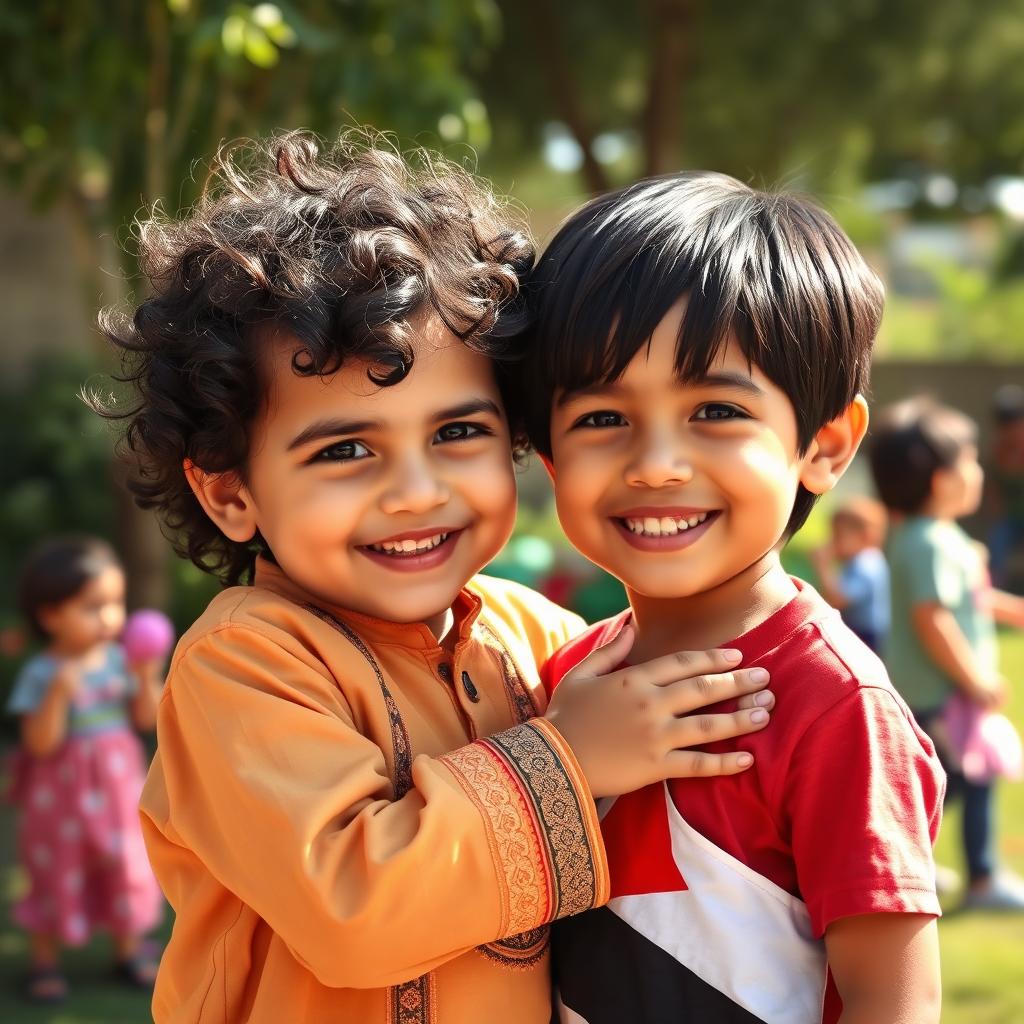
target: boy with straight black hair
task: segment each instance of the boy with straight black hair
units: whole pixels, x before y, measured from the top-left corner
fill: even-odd
[[[749,775],[697,787],[675,782],[653,785],[605,805],[602,826],[610,867],[612,902],[556,929],[555,965],[564,1022],[775,1022],[936,1022],[940,1001],[932,843],[939,823],[943,778],[931,744],[891,685],[882,664],[808,585],[783,571],[779,551],[851,461],[866,431],[869,360],[884,301],[880,282],[830,216],[802,198],[758,192],[724,175],[692,172],[645,181],[585,205],[555,235],[532,280],[535,325],[522,377],[531,438],[550,469],[561,523],[576,548],[625,583],[631,608],[566,645],[545,668],[549,688],[589,652],[629,628],[636,636],[630,661],[682,646],[728,643],[770,670],[778,701],[772,728],[749,741],[757,760]],[[726,954],[741,945],[750,952],[741,962]]]

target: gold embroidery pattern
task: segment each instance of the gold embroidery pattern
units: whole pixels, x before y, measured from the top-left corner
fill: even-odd
[[[599,880],[587,826],[589,818],[580,804],[576,790],[563,762],[540,727],[528,724],[491,736],[486,742],[501,751],[521,778],[532,801],[549,849],[549,863],[553,864],[555,911],[548,919],[553,920],[591,908],[597,903]]]
[[[331,625],[345,636],[369,663],[375,674],[388,712],[393,743],[396,798],[402,798],[412,787],[412,766],[411,745],[407,730],[396,703],[387,685],[376,659],[360,637],[347,625],[314,605],[308,604],[302,606],[323,621]]]
[[[437,1024],[434,974],[429,973],[409,982],[388,988],[388,1016],[389,1024]]]
[[[522,723],[539,714],[540,710],[525,683],[507,647],[490,625],[480,622],[479,627],[491,644],[491,648],[498,658],[508,700],[518,723]]]
[[[530,930],[550,919],[550,862],[545,860],[545,845],[539,835],[540,828],[529,801],[503,758],[485,741],[478,741],[442,757],[488,824],[488,838],[497,877],[502,880],[500,934],[514,934]]]
[[[479,947],[480,952],[492,960],[496,961],[506,967],[516,970],[525,970],[533,967],[543,958],[550,945],[550,927],[546,925],[528,932]]]

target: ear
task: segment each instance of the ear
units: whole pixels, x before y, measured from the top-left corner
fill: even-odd
[[[256,507],[251,495],[235,472],[209,473],[199,468],[191,460],[185,459],[183,465],[185,476],[194,494],[208,516],[228,539],[241,544],[253,539],[257,530]]]
[[[846,409],[837,417],[819,430],[804,457],[799,481],[808,491],[820,495],[832,489],[843,474],[856,453],[865,435],[868,424],[868,410],[866,401],[859,393]]]
[[[538,456],[544,467],[550,479],[554,481],[555,477],[555,473],[552,461],[548,456],[538,453]]]

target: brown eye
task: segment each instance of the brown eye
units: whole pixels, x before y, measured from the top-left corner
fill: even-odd
[[[727,420],[741,418],[747,418],[745,413],[736,407],[722,403],[712,403],[702,407],[696,413],[695,418],[701,420]]]
[[[576,426],[584,427],[605,428],[614,427],[624,425],[625,421],[623,417],[617,413],[609,411],[601,411],[589,414],[583,417],[577,422]]]
[[[479,424],[464,422],[443,425],[434,436],[435,441],[443,443],[468,439],[491,433]]]
[[[358,441],[346,441],[333,444],[318,452],[311,461],[320,462],[341,462],[354,461],[365,458],[371,454],[366,446]]]

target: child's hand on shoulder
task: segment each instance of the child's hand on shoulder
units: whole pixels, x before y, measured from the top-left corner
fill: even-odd
[[[758,731],[767,724],[773,695],[759,692],[767,684],[768,672],[755,668],[736,670],[740,652],[681,652],[638,665],[617,669],[627,655],[635,635],[629,625],[613,641],[589,655],[560,681],[545,716],[558,730],[574,752],[595,798],[620,795],[669,778],[706,777],[735,774],[753,764],[752,754],[741,752],[715,754],[686,748]],[[691,715],[701,707],[739,697],[741,709],[730,713]]]

